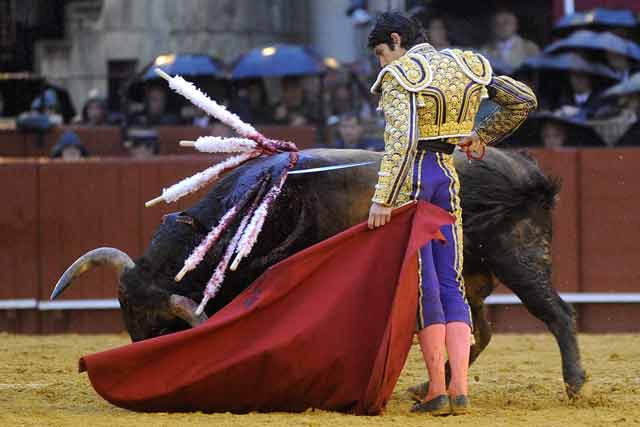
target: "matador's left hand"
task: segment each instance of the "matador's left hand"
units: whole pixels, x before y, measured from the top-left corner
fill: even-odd
[[[373,229],[382,226],[391,221],[391,217],[392,207],[388,207],[378,203],[374,202],[371,206],[369,214],[368,225],[369,229]]]

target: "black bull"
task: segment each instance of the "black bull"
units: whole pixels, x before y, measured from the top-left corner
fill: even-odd
[[[547,178],[532,159],[522,154],[490,149],[483,161],[468,162],[462,156],[455,159],[461,181],[464,233],[464,275],[475,328],[475,343],[470,351],[472,363],[491,340],[491,330],[484,311],[484,300],[500,282],[513,291],[532,315],[545,323],[556,339],[561,350],[563,375],[568,395],[577,396],[585,381],[585,373],[581,366],[573,309],[560,298],[551,283],[551,213],[559,187],[558,183]],[[79,275],[96,265],[108,264],[117,267],[119,274],[118,295],[125,325],[132,339],[136,341],[189,328],[205,320],[206,316],[194,316],[195,305],[233,233],[239,219],[231,227],[198,267],[177,284],[174,277],[192,250],[230,207],[239,201],[265,172],[277,178],[289,159],[287,153],[249,162],[231,172],[218,183],[194,206],[180,214],[166,216],[156,231],[145,254],[134,263],[125,253],[113,248],[100,248],[86,254],[73,264],[61,278],[51,297],[57,296]],[[289,176],[283,191],[273,207],[250,257],[244,260],[236,272],[229,272],[220,292],[205,308],[209,317],[228,303],[251,283],[269,266],[303,249],[366,219],[379,166],[380,154],[358,150],[307,150],[302,152],[296,169],[374,160],[373,164],[351,168]]]

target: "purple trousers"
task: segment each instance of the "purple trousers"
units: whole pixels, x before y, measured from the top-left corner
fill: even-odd
[[[441,230],[448,243],[433,241],[421,248],[419,255],[419,298],[417,320],[418,331],[432,324],[442,324],[459,321],[472,326],[470,308],[465,297],[464,280],[462,275],[463,261],[463,248],[462,215],[460,199],[460,186],[452,155],[437,153],[419,149],[413,167],[413,178],[412,199],[422,199],[445,209],[457,218],[454,224],[444,226]]]

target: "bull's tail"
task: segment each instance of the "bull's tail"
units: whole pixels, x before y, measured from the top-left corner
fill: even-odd
[[[129,256],[124,252],[115,248],[105,247],[101,247],[88,252],[75,261],[64,273],[56,285],[50,297],[51,300],[57,298],[75,279],[96,266],[111,265],[115,267],[119,276],[126,269],[133,268],[135,264]]]

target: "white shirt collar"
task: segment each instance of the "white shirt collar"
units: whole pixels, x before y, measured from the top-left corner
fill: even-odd
[[[576,103],[576,104],[581,105],[585,103],[588,99],[591,93],[592,92],[583,92],[585,93],[578,94],[574,94],[574,99]]]
[[[425,48],[429,50],[435,50],[435,48],[431,45],[430,44],[425,42],[426,43],[422,43],[415,45],[408,50],[407,53],[412,53]]]

